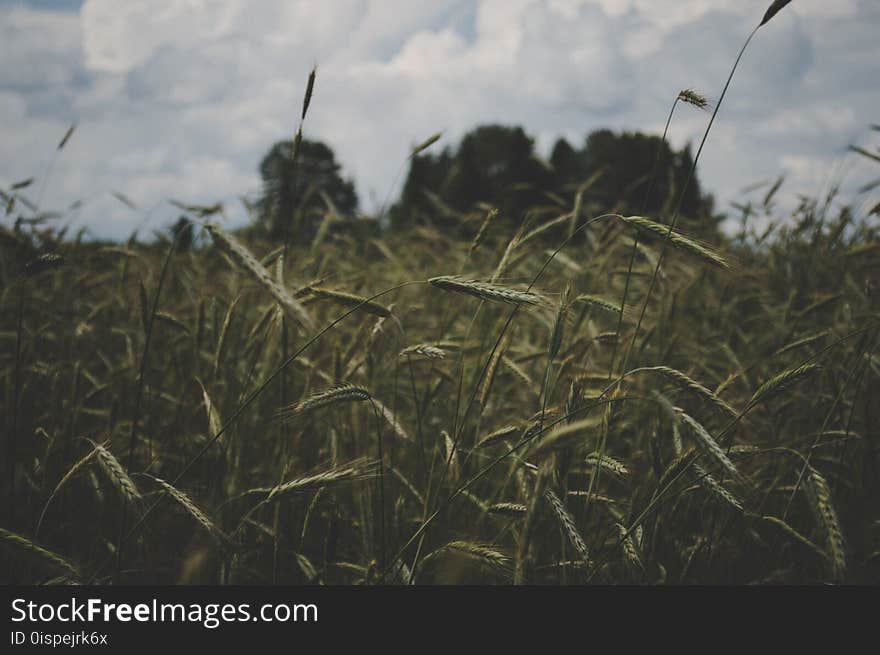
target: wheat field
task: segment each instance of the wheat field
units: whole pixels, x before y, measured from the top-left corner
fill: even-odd
[[[684,218],[586,212],[576,194],[548,200],[514,221],[486,205],[455,214],[456,230],[426,224],[385,233],[327,220],[313,239],[286,244],[225,226],[218,208],[189,208],[200,238],[191,249],[170,238],[114,244],[79,242],[38,226],[0,229],[0,383],[4,413],[3,579],[6,583],[351,584],[875,584],[880,582],[880,468],[877,399],[880,395],[880,249],[875,215],[829,197],[806,199],[788,216],[775,215],[773,236],[746,231],[707,243],[691,236]],[[699,106],[700,95],[684,90],[676,100]],[[761,26],[789,3],[773,2]],[[315,78],[310,77],[302,114],[304,120]]]

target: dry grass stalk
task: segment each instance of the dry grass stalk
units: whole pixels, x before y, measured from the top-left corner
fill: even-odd
[[[686,236],[674,229],[670,233],[669,226],[638,216],[620,217],[623,221],[645,231],[664,238],[668,235],[669,241],[674,247],[691,254],[710,264],[724,268],[729,268],[730,266],[726,259],[708,246]]]
[[[519,232],[509,241],[501,258],[491,278],[491,282],[495,283],[500,279],[507,267],[513,252],[519,244],[522,233],[522,227]]]
[[[476,447],[478,448],[482,448],[494,445],[512,437],[519,432],[521,428],[516,425],[508,425],[493,431],[478,441]]]
[[[466,279],[458,276],[441,276],[428,279],[430,284],[447,291],[470,295],[484,300],[519,305],[540,305],[544,300],[535,293],[520,290],[498,284]]]
[[[551,489],[547,488],[544,492],[544,496],[550,505],[561,527],[567,536],[571,544],[578,553],[586,565],[590,565],[589,551],[583,538],[578,530],[573,518],[564,505],[560,498]]]
[[[78,579],[80,575],[78,569],[72,563],[62,556],[34,542],[27,538],[0,527],[0,540],[5,543],[12,545],[36,556],[43,561],[50,564],[63,571],[75,579]]]
[[[559,352],[564,338],[565,328],[565,321],[570,304],[571,284],[567,283],[560,297],[560,301],[551,332],[550,341],[548,351],[548,356],[551,361],[555,359]]]
[[[446,351],[441,348],[428,344],[417,344],[403,349],[400,353],[401,356],[410,356],[415,355],[427,358],[428,359],[443,359],[446,355]]]
[[[509,555],[491,545],[473,541],[455,540],[446,544],[439,549],[435,553],[449,552],[464,556],[489,567],[505,573],[508,572],[511,566],[511,559]]]
[[[709,402],[714,406],[733,417],[739,416],[739,412],[732,407],[717,395],[707,388],[680,371],[666,366],[658,366],[647,368],[646,370],[659,372],[700,397]]]
[[[790,0],[775,0],[768,8],[765,13],[759,26],[763,26],[787,5],[792,1]]]
[[[629,476],[629,469],[621,462],[604,453],[600,458],[599,452],[593,452],[586,456],[585,463],[590,467],[594,467],[598,464],[602,469],[618,478],[625,478]]]
[[[301,120],[305,119],[313,94],[316,77],[316,67],[311,70],[311,71],[308,77],[307,85],[304,97],[301,115]]]
[[[616,505],[617,501],[612,497],[594,492],[591,494],[589,490],[583,489],[577,489],[575,490],[569,490],[566,495],[571,497],[580,498],[585,498],[590,497],[591,502],[598,502],[612,507]]]
[[[386,470],[392,473],[401,483],[405,489],[411,493],[413,497],[420,505],[424,505],[424,497],[401,471],[395,467],[387,464]]]
[[[275,248],[270,251],[259,260],[261,264],[265,267],[267,267],[277,260],[280,257],[282,257],[285,250],[285,246],[280,246]]]
[[[441,436],[445,451],[445,458],[448,463],[448,476],[451,481],[457,483],[461,475],[461,468],[459,459],[457,449],[453,440],[447,431],[443,430]]]
[[[687,425],[702,450],[718,464],[739,483],[747,485],[747,481],[728,457],[725,452],[706,429],[698,422],[679,408],[676,408],[676,413],[685,425]]]
[[[518,378],[526,385],[526,388],[530,388],[534,387],[534,382],[524,370],[513,360],[506,356],[502,356],[502,363]]]
[[[285,288],[281,286],[260,262],[235,237],[221,229],[218,225],[212,222],[207,222],[205,226],[217,245],[236,262],[251,274],[275,299],[291,316],[295,320],[308,329],[314,329],[314,323],[307,311]]]
[[[705,109],[708,105],[708,101],[706,97],[699,93],[691,89],[683,89],[678,96],[678,100],[696,107],[699,109]]]
[[[24,271],[27,276],[35,276],[45,271],[58,268],[64,264],[65,260],[63,256],[53,253],[46,253],[38,256],[34,259],[28,262],[24,267]]]
[[[744,512],[744,508],[738,499],[726,489],[710,474],[698,464],[693,464],[693,471],[699,483],[716,498],[735,509],[740,513]]]
[[[570,424],[576,421],[576,412],[581,408],[583,400],[583,384],[578,380],[572,380],[569,385],[569,389],[563,409],[563,415],[566,417],[565,422]]]
[[[371,402],[392,429],[393,433],[401,439],[405,441],[411,441],[412,439],[410,435],[403,427],[401,423],[393,412],[386,406],[377,399],[373,398]]]
[[[611,345],[618,341],[619,337],[618,333],[614,331],[607,331],[599,334],[595,336],[595,341],[601,344]]]
[[[131,503],[135,503],[141,499],[141,495],[132,479],[129,476],[122,465],[112,453],[104,445],[96,445],[95,448],[98,461],[102,469],[124,499]]]
[[[329,300],[336,302],[344,306],[356,308],[361,311],[381,317],[387,317],[391,315],[390,310],[386,307],[365,297],[350,293],[336,290],[332,290],[320,287],[313,286],[308,288],[314,298]]]
[[[220,333],[215,353],[214,364],[215,375],[219,368],[226,341],[226,339],[235,309],[240,301],[240,294],[233,299],[228,308],[221,326]]]
[[[804,364],[804,365],[784,371],[780,373],[761,385],[751,398],[748,404],[750,407],[766,401],[770,398],[778,394],[800,380],[821,370],[821,366],[814,364]]]
[[[97,456],[97,448],[95,447],[88,453],[74,464],[61,479],[56,485],[45,504],[37,523],[35,530],[35,535],[39,534],[40,528],[49,506],[54,498],[65,485],[81,470],[93,459]]]
[[[576,218],[576,214],[572,212],[557,217],[549,221],[548,221],[526,233],[523,237],[516,242],[516,247],[520,247],[531,240],[558,226],[562,225],[572,220],[573,217]]]
[[[199,524],[213,536],[221,541],[226,541],[225,535],[216,525],[195,503],[188,495],[164,480],[153,476],[148,476],[154,481]]]
[[[815,343],[823,339],[832,333],[828,330],[823,330],[815,334],[802,338],[790,343],[776,351],[775,355],[777,356],[794,349]]]
[[[346,464],[331,468],[321,472],[297,478],[270,488],[262,488],[252,489],[247,493],[268,493],[264,502],[269,502],[292,493],[301,493],[339,484],[371,478],[377,476],[377,465],[375,461],[364,458]]]
[[[594,417],[558,425],[542,438],[538,442],[531,451],[531,456],[537,458],[545,456],[561,448],[571,447],[584,442],[587,437],[584,433],[589,432],[594,432],[601,427],[602,421]]]
[[[485,407],[496,375],[499,363],[510,342],[510,333],[506,333],[502,339],[497,348],[495,348],[486,370],[480,389],[479,402],[481,406]]]
[[[615,523],[615,526],[621,539],[621,547],[626,560],[634,567],[639,570],[644,570],[644,568],[638,550],[636,536],[634,533],[629,533],[626,527],[620,523]]]
[[[471,244],[470,251],[471,255],[478,249],[487,231],[489,226],[498,214],[499,211],[496,207],[489,210]]]
[[[351,384],[344,384],[314,393],[296,403],[281,409],[275,414],[278,419],[284,421],[292,420],[318,409],[346,402],[359,402],[366,401],[371,399],[370,393],[364,388]]]
[[[205,408],[208,424],[208,429],[211,436],[218,434],[222,427],[222,422],[220,416],[203,383],[197,377],[197,381],[202,391],[202,397]]]
[[[581,294],[576,297],[574,301],[581,302],[591,308],[596,308],[613,314],[620,315],[620,304],[598,296],[587,294]],[[625,316],[627,315],[625,311]]]
[[[832,574],[834,582],[842,582],[846,574],[845,542],[839,520],[834,507],[829,486],[824,477],[813,467],[808,465],[804,487],[813,510],[824,532],[827,548],[832,566]]]
[[[58,144],[56,150],[60,151],[64,148],[69,141],[73,134],[77,126],[77,123],[72,123]]]
[[[488,509],[488,513],[513,518],[520,518],[525,516],[528,508],[525,504],[506,502],[502,502],[491,505]]]
[[[765,515],[760,518],[768,524],[776,526],[795,540],[805,546],[813,552],[820,556],[823,561],[829,561],[829,555],[820,547],[790,525],[790,524],[779,518],[774,516]]]
[[[412,158],[416,156],[438,141],[442,138],[443,132],[437,132],[412,148],[409,157]]]

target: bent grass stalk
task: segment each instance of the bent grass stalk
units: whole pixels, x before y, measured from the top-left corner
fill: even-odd
[[[695,157],[682,189],[665,238],[644,299],[637,324],[624,358],[624,362],[621,368],[625,369],[634,346],[639,329],[643,321],[652,292],[654,288],[667,247],[676,225],[688,190],[692,181],[701,156],[710,132],[741,60],[750,43],[760,28],[776,15],[790,0],[785,1],[775,0],[768,9],[759,24],[751,31],[740,50],[731,69],[702,138]]]
[[[358,308],[354,307],[336,318],[304,343],[300,348],[290,355],[241,403],[223,425],[220,430],[209,439],[196,454],[169,483],[173,486],[178,486],[180,481],[256,399],[260,397],[269,386],[287,367],[320,338],[349,316],[357,312]],[[121,541],[125,542],[141,527],[146,520],[163,503],[161,498],[155,502],[146,509],[138,520],[123,537]],[[371,301],[403,288],[425,282],[420,280],[402,283],[369,297],[366,301]],[[88,581],[92,583],[106,566],[106,562],[96,567]]]

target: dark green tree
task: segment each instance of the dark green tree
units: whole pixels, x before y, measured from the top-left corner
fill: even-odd
[[[399,201],[390,209],[389,214],[391,225],[396,228],[422,222],[422,214],[429,216],[435,213],[427,194],[435,194],[443,198],[447,193],[453,162],[453,156],[449,149],[445,149],[437,155],[426,153],[417,155],[411,158],[409,172],[402,189]]]
[[[519,220],[526,209],[542,201],[543,193],[553,185],[552,170],[534,154],[534,141],[520,128],[492,124],[478,127],[465,135],[454,154],[447,150],[438,155],[427,154],[414,157],[399,202],[391,211],[392,225],[399,226],[418,222],[421,216],[428,216],[431,222],[444,224],[443,217],[438,215],[436,204],[439,199],[456,212],[467,212],[480,202],[497,206],[508,220]]]
[[[181,215],[174,224],[170,226],[169,230],[173,239],[177,241],[177,250],[183,252],[190,251],[194,244],[195,235],[193,222],[188,217]]]
[[[499,125],[488,125],[477,128],[464,137],[455,158],[448,192],[452,206],[463,211],[469,209],[479,201],[490,202],[508,214],[520,213],[541,200],[541,191],[548,188],[552,181],[551,171],[535,156],[533,140],[519,127],[510,127]]]
[[[550,159],[550,163],[553,169],[555,178],[554,182],[559,191],[573,191],[574,187],[582,183],[586,174],[581,155],[566,139],[560,138],[553,147]],[[571,185],[572,189],[564,188]]]
[[[664,215],[673,211],[682,191],[693,161],[689,145],[679,151],[675,151],[659,137],[636,132],[615,133],[609,130],[599,130],[590,134],[578,156],[579,165],[573,168],[575,177],[585,178],[596,171],[602,170],[602,176],[589,191],[589,196],[605,209],[632,213],[643,212],[662,220]],[[702,193],[699,182],[695,177],[691,182],[682,201],[682,217],[698,219],[712,212],[712,199]],[[581,180],[563,178],[563,181],[576,182]]]
[[[316,230],[322,215],[331,207],[342,216],[353,214],[359,205],[353,182],[341,178],[341,169],[332,150],[322,142],[303,139],[293,160],[293,140],[276,142],[264,157],[260,165],[263,187],[262,196],[258,204],[260,221],[273,238],[287,238],[308,237]]]

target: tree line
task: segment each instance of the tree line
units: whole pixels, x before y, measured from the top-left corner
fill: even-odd
[[[579,147],[560,137],[546,160],[537,155],[534,141],[521,127],[493,124],[479,126],[467,133],[455,147],[448,146],[436,153],[426,151],[410,156],[408,173],[397,201],[380,216],[382,227],[399,230],[426,223],[445,230],[459,229],[473,215],[484,215],[487,208],[496,208],[500,219],[517,225],[538,208],[569,207],[578,194],[584,213],[619,212],[645,214],[659,220],[674,210],[673,203],[681,202],[681,215],[691,231],[706,237],[716,230],[719,217],[714,214],[713,198],[703,190],[695,177],[687,187],[684,197],[679,198],[693,163],[690,144],[677,151],[659,137],[637,132],[614,132],[603,128],[587,135]],[[252,208],[258,228],[276,239],[311,239],[329,215],[336,219],[355,218],[360,204],[352,180],[345,179],[332,149],[323,142],[303,139],[295,145],[291,139],[273,144],[260,163],[262,187],[259,199]]]

